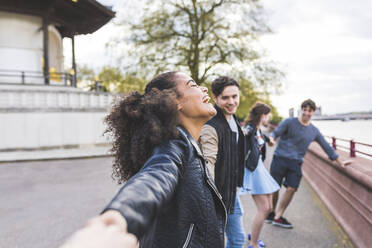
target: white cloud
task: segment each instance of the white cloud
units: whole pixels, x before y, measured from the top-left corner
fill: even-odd
[[[271,14],[270,19],[276,33],[265,36],[262,40],[265,47],[269,49],[269,54],[276,60],[287,66],[287,85],[283,95],[273,97],[274,104],[278,106],[281,114],[287,116],[289,107],[298,107],[305,98],[312,98],[323,108],[323,112],[330,113],[345,112],[359,110],[372,110],[372,67],[370,62],[372,58],[372,31],[365,25],[366,21],[371,20],[371,1],[352,2],[328,0],[296,1],[287,0],[278,1],[268,0],[265,4]]]

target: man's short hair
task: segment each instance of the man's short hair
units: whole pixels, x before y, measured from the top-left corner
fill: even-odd
[[[212,82],[211,89],[213,94],[217,97],[220,95],[227,86],[237,86],[239,89],[240,87],[238,83],[235,79],[225,76],[220,76]]]
[[[301,109],[303,109],[307,107],[307,106],[309,107],[314,111],[316,110],[316,106],[315,102],[310,99],[308,99],[304,101],[301,105]]]

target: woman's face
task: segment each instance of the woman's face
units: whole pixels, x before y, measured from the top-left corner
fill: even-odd
[[[262,114],[261,117],[261,125],[266,126],[269,124],[270,117],[270,113],[266,114]]]
[[[177,90],[181,96],[178,98],[179,104],[179,111],[182,118],[193,119],[196,121],[206,121],[213,117],[216,113],[215,109],[211,103],[209,103],[210,98],[207,93],[208,92],[207,88],[197,85],[195,81],[190,77],[183,73],[178,73],[175,75],[177,84]]]

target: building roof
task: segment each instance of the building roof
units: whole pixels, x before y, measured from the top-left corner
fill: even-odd
[[[100,3],[94,0],[15,0],[0,0],[0,11],[2,11],[46,17],[49,23],[54,25],[60,32],[63,37],[72,37],[73,35],[93,33],[107,23],[115,16],[115,12],[109,7],[101,5]]]

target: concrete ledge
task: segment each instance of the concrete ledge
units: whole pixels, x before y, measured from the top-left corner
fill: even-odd
[[[322,200],[350,238],[356,247],[370,247],[372,240],[372,160],[361,158],[354,159],[353,164],[344,169],[339,167],[334,163],[329,160],[318,144],[313,143],[310,147],[309,152],[306,154],[303,166],[303,172],[304,176],[312,187]],[[346,152],[338,151],[342,159],[348,159]]]
[[[0,152],[0,163],[20,162],[35,161],[60,160],[71,159],[89,158],[100,157],[104,157],[113,156],[109,152],[111,145],[101,146],[82,147],[70,149],[60,149],[44,150],[22,151],[4,152]]]
[[[20,147],[14,148],[0,149],[0,154],[3,152],[28,152],[32,151],[41,152],[49,150],[59,150],[78,149],[85,149],[99,147],[109,147],[112,145],[109,143],[96,143],[94,144],[71,144],[67,145],[51,146],[31,147]]]

